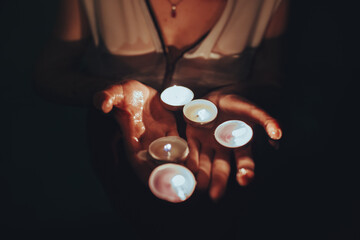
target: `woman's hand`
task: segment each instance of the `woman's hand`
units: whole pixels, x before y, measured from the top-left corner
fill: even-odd
[[[129,80],[118,85],[114,85],[102,91],[95,94],[94,99],[94,105],[104,113],[109,113],[112,109],[115,117],[121,128],[129,159],[133,167],[139,176],[143,181],[147,180],[153,168],[155,167],[153,163],[142,157],[138,154],[143,150],[147,150],[150,143],[160,137],[174,135],[178,135],[175,118],[172,113],[163,108],[157,91],[152,88],[134,80]]]
[[[246,186],[254,177],[255,164],[251,152],[251,143],[239,148],[233,149],[226,148],[217,143],[214,137],[214,130],[218,125],[227,120],[239,119],[246,122],[251,126],[258,124],[264,128],[268,136],[272,139],[277,140],[282,137],[282,132],[277,121],[262,109],[235,94],[226,94],[220,91],[216,91],[205,97],[214,103],[218,108],[219,114],[212,128],[198,128],[188,125],[186,131],[190,152],[186,164],[196,175],[198,188],[204,190],[208,188],[210,196],[213,200],[217,200],[224,194],[230,173],[230,162],[231,154],[233,154],[236,162],[237,172],[236,178],[239,185]]]

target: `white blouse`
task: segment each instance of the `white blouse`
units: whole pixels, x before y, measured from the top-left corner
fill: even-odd
[[[183,55],[177,63],[172,78],[173,84],[179,84],[192,87],[209,88],[230,84],[244,79],[254,52],[247,49],[255,49],[260,44],[269,21],[282,0],[227,0],[224,10],[218,21],[202,41]],[[160,38],[145,0],[82,0],[90,25],[95,47],[100,54],[95,63],[96,68],[102,65],[102,71],[108,73],[123,68],[120,72],[114,74],[121,78],[133,78],[146,83],[156,88],[160,87],[166,63],[159,58],[152,58],[146,62],[142,56],[153,55],[164,55]],[[106,54],[120,61],[114,65],[114,61],[104,57]]]
[[[99,44],[99,38],[102,38],[108,51],[115,55],[140,55],[152,52],[163,52],[160,40],[147,6],[144,0],[83,0],[90,24],[93,37],[96,44]],[[218,21],[210,32],[200,45],[184,56],[186,58],[195,58],[199,57],[208,58],[217,58],[223,55],[228,55],[240,53],[248,46],[254,47],[258,46],[262,39],[266,27],[271,16],[278,6],[281,0],[228,0],[224,10]],[[242,34],[233,34],[237,32]]]

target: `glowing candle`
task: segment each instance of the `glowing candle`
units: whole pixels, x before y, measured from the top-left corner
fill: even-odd
[[[190,197],[193,193],[195,189],[196,183],[195,177],[190,170],[183,166],[176,164],[168,163],[159,166],[153,170],[150,176],[149,181],[149,187],[153,194],[157,197],[164,200],[171,202],[176,203],[184,201]]]
[[[167,88],[161,93],[160,97],[162,102],[167,109],[173,111],[178,110],[186,104],[190,102],[194,97],[194,93],[188,88],[182,86],[178,86],[174,85],[174,86]]]
[[[159,163],[170,162],[179,162],[185,159],[189,153],[189,149],[186,141],[183,139],[177,136],[168,136],[166,137],[158,138],[149,145],[149,153],[152,158],[153,159]]]
[[[215,134],[214,134],[217,141],[222,145],[229,148],[235,148],[240,147],[248,143],[251,139],[253,135],[253,132],[251,127],[244,122],[243,121],[235,120],[231,120],[223,123],[218,126],[215,130]]]
[[[184,106],[183,111],[185,118],[188,122],[194,125],[203,125],[211,122],[216,118],[218,111],[216,105],[211,102],[207,100],[202,99],[198,99],[192,101]]]

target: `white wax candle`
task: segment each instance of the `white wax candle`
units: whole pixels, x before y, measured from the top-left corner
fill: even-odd
[[[221,124],[215,129],[215,133],[214,134],[217,141],[222,145],[229,148],[235,148],[240,147],[248,143],[251,139],[253,135],[253,132],[251,127],[244,122],[243,121],[235,120],[231,120],[225,122]]]
[[[210,101],[202,99],[196,99],[185,105],[183,109],[183,113],[187,121],[190,123],[201,125],[206,124],[211,122],[216,118],[218,111],[216,106]]]
[[[189,152],[189,149],[186,141],[180,137],[176,136],[168,136],[166,137],[158,138],[149,145],[149,153],[152,158],[160,162],[178,162],[184,160],[187,156]]]
[[[194,97],[194,93],[188,88],[182,86],[178,86],[174,85],[174,86],[167,88],[162,92],[160,96],[161,100],[167,109],[172,110],[177,110],[184,106],[186,104],[190,102]]]
[[[149,181],[149,187],[153,194],[157,197],[164,200],[171,202],[176,203],[184,201],[190,197],[193,193],[195,189],[196,183],[195,177],[190,170],[183,166],[176,164],[167,163],[159,166],[153,170],[150,176]]]

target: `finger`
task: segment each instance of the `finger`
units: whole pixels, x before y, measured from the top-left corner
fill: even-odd
[[[112,101],[110,101],[111,97],[106,92],[102,91],[96,93],[93,98],[93,103],[95,107],[96,108],[106,113],[110,112],[113,106]]]
[[[189,155],[186,162],[186,166],[194,173],[197,173],[199,170],[199,155],[200,145],[197,140],[193,139],[188,139]]]
[[[179,134],[177,130],[177,128],[171,128],[166,134],[166,136],[179,136]]]
[[[263,127],[270,138],[275,140],[279,140],[282,136],[282,131],[279,124],[276,119],[272,117],[266,112],[260,108],[251,104],[245,103],[249,105],[243,107],[246,108],[246,115],[253,121],[257,123]]]
[[[238,96],[234,95],[230,95],[226,98],[225,98],[221,105],[227,111],[239,115],[245,115],[253,121],[263,126],[269,137],[275,140],[281,139],[282,135],[282,131],[278,122],[265,111],[252,103],[241,100]],[[228,104],[229,102],[234,104]]]
[[[248,185],[252,180],[254,178],[255,174],[254,175],[255,164],[253,160],[250,147],[245,147],[247,148],[241,148],[234,151],[237,170],[236,178],[239,185],[244,186]]]
[[[280,127],[278,122],[275,119],[271,118],[264,122],[264,127],[269,137],[274,140],[279,140],[282,136],[282,131]]]
[[[216,201],[221,197],[222,197],[225,191],[231,168],[230,165],[230,156],[229,151],[217,151],[215,154],[213,163],[212,168],[211,182],[210,189],[210,197],[215,201]]]
[[[131,161],[130,161],[133,167],[133,168],[138,176],[142,181],[142,182],[146,184],[152,171],[156,166],[153,162],[148,160],[149,159],[142,157],[140,159],[138,154],[134,154],[131,159],[133,160]]]
[[[122,85],[114,85],[116,86],[112,86],[107,89],[103,91],[101,91],[95,94],[93,100],[94,106],[105,113],[109,113],[112,109],[114,105],[120,108],[122,104],[122,102],[124,98]]]
[[[211,173],[211,160],[213,157],[213,151],[210,149],[201,149],[201,151],[199,157],[199,169],[197,175],[197,185],[198,189],[203,190],[207,189],[209,185]]]

